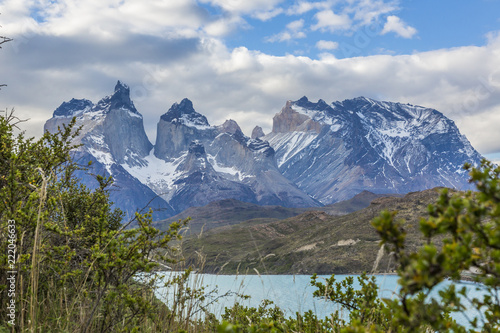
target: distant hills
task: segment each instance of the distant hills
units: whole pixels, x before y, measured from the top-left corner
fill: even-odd
[[[406,246],[409,251],[415,250],[423,242],[418,231],[418,224],[420,217],[427,216],[427,207],[436,200],[439,194],[439,188],[417,192],[413,192],[401,197],[375,197],[368,207],[342,216],[333,216],[321,211],[309,211],[293,217],[279,220],[271,220],[253,219],[230,226],[218,227],[198,235],[187,236],[182,245],[183,254],[186,258],[185,264],[205,273],[240,274],[282,274],[345,274],[360,273],[364,271],[371,272],[378,254],[380,239],[369,222],[383,210],[398,211],[397,218],[406,219],[407,241]],[[385,252],[375,272],[390,272],[395,268],[391,264],[389,256]],[[200,261],[200,253],[204,259]]]
[[[276,221],[299,215],[309,211],[321,211],[334,216],[344,215],[370,206],[371,201],[377,198],[388,196],[384,194],[375,194],[364,190],[363,192],[348,200],[321,207],[297,208],[290,208],[278,206],[262,206],[233,199],[226,199],[212,202],[205,206],[199,207],[192,207],[187,209],[181,213],[167,219],[155,222],[155,226],[165,231],[171,223],[176,221],[183,220],[190,216],[191,220],[188,225],[186,234],[195,235],[216,228],[235,225],[250,220],[254,220],[259,223]]]
[[[151,143],[145,133],[142,116],[130,98],[130,88],[118,81],[112,94],[103,98],[95,104],[87,99],[73,99],[60,105],[45,125],[45,129],[52,132],[75,117],[82,128],[77,141],[83,144],[75,153],[75,157],[85,166],[89,160],[93,162],[88,173],[82,171],[78,175],[87,186],[94,187],[98,185],[89,173],[112,175],[116,182],[110,198],[131,217],[135,211],[150,206],[154,209],[155,221],[174,216],[194,207],[202,207],[219,200],[218,206],[236,201],[248,203],[240,219],[289,217],[301,212],[295,208],[321,207],[352,198],[363,191],[375,193],[404,193],[442,186],[463,189],[469,188],[468,176],[461,168],[466,161],[477,165],[481,157],[460,132],[452,121],[436,110],[407,104],[377,101],[363,97],[330,103],[320,100],[315,103],[304,97],[296,101],[288,101],[280,112],[273,117],[273,132],[265,134],[260,128],[255,128],[251,137],[246,136],[233,119],[216,126],[210,124],[205,116],[196,111],[191,101],[186,99],[174,104],[162,115],[160,109],[155,142]],[[265,217],[253,212],[255,205],[286,207],[280,210],[275,209]],[[232,225],[236,217],[209,222],[219,225]]]

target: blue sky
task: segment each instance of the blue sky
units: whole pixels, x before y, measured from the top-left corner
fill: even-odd
[[[355,18],[352,12],[346,14],[351,20],[351,24],[337,29],[315,29],[320,11],[312,9],[304,13],[293,13],[289,10],[298,4],[294,2],[282,3],[283,12],[270,19],[264,20],[254,17],[245,17],[247,25],[223,38],[229,47],[244,46],[248,48],[279,56],[290,54],[306,56],[317,59],[326,49],[318,49],[317,42],[322,41],[337,43],[338,47],[328,51],[340,59],[356,56],[366,56],[378,54],[409,54],[437,49],[473,45],[480,46],[485,44],[487,34],[500,29],[500,1],[489,0],[471,1],[437,1],[421,0],[419,1],[402,1],[387,8],[387,12],[382,13],[366,24]],[[401,27],[415,30],[405,35],[394,31],[382,32],[389,16],[398,17]],[[331,7],[333,13],[339,14],[346,10],[346,3],[339,2]],[[221,14],[220,7],[206,4],[205,8],[216,15]],[[293,28],[286,28],[291,23]],[[288,33],[285,38],[284,33]]]
[[[453,120],[479,152],[493,159],[500,159],[500,131],[496,128],[500,120],[500,0],[452,1],[357,0],[291,1],[269,0],[0,0],[0,33],[15,39],[0,50],[3,65],[0,69],[1,82],[9,85],[0,92],[1,107],[15,107],[20,116],[32,119],[26,124],[29,135],[41,135],[44,123],[62,102],[75,98],[87,98],[95,102],[111,92],[117,79],[129,84],[137,108],[143,115],[148,136],[154,142],[157,119],[174,103],[186,97],[192,100],[196,109],[206,115],[211,124],[217,125],[229,118],[235,119],[248,135],[256,124],[270,131],[273,116],[289,100],[296,100],[305,95],[312,100],[323,99],[328,102],[361,96],[384,100],[422,105],[437,109]]]

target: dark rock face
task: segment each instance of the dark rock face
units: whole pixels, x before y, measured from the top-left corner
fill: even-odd
[[[91,101],[84,99],[76,99],[72,98],[69,102],[64,102],[54,111],[53,116],[56,117],[71,117],[85,110],[93,107],[93,103]]]
[[[263,138],[269,141],[276,151],[279,167],[283,174],[300,188],[325,204],[347,199],[364,190],[368,190],[376,193],[405,193],[440,186],[452,187],[462,189],[469,188],[468,175],[460,168],[466,161],[477,165],[481,158],[451,120],[445,117],[439,112],[432,109],[398,103],[380,102],[361,97],[355,99],[335,102],[330,105],[321,100],[317,103],[313,103],[304,98],[294,102],[289,102],[274,119],[273,132]],[[296,145],[286,144],[291,141]]]
[[[194,126],[210,126],[205,116],[196,112],[191,101],[185,97],[180,103],[174,103],[167,113],[163,114],[160,119],[164,121],[171,122]]]
[[[113,94],[104,98],[99,101],[95,107],[95,111],[101,110],[105,111],[119,109],[124,109],[139,115],[139,114],[130,98],[130,90],[128,86],[118,81],[115,87]]]

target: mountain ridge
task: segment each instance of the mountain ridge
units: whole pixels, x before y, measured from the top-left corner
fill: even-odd
[[[95,104],[85,99],[73,99],[60,105],[45,125],[45,129],[52,132],[75,117],[82,131],[76,140],[84,145],[80,149],[84,157],[94,159],[99,169],[114,177],[122,191],[131,191],[135,188],[144,188],[142,196],[160,203],[163,213],[154,218],[165,218],[179,213],[190,207],[203,206],[217,200],[234,199],[260,205],[278,205],[286,207],[319,207],[351,198],[365,190],[377,193],[405,193],[438,186],[447,186],[462,189],[468,188],[467,174],[459,168],[466,162],[478,163],[481,158],[453,122],[437,110],[406,104],[377,101],[363,97],[328,103],[323,100],[312,102],[305,96],[296,101],[287,101],[281,111],[273,117],[273,131],[265,135],[261,128],[256,127],[250,138],[245,135],[235,120],[228,119],[221,125],[211,125],[203,114],[196,111],[192,102],[185,97],[180,103],[175,103],[159,117],[155,145],[150,142],[144,130],[143,118],[130,98],[130,87],[118,81],[112,94],[103,98]],[[118,205],[132,215],[144,198],[133,199]]]

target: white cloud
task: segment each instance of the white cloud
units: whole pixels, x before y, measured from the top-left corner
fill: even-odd
[[[301,30],[304,28],[304,19],[300,19],[291,22],[286,25],[286,29],[279,33],[266,38],[266,42],[282,42],[291,40],[296,39],[307,38],[306,33]]]
[[[304,20],[302,19],[294,21],[293,21],[287,24],[286,27],[288,29],[293,31],[297,31],[303,28],[304,26]]]
[[[248,25],[244,19],[239,16],[234,15],[229,17],[224,16],[218,19],[206,24],[204,27],[204,31],[209,35],[215,37],[219,37],[224,36],[229,34],[238,28],[244,27],[248,27]]]
[[[2,108],[15,106],[20,118],[33,118],[27,123],[28,135],[41,135],[44,122],[60,104],[73,98],[87,98],[96,101],[111,92],[118,78],[130,85],[136,107],[144,116],[144,122],[150,138],[154,139],[157,120],[174,103],[188,97],[193,101],[196,109],[206,115],[211,123],[218,124],[228,117],[234,118],[248,135],[256,124],[269,131],[272,118],[289,99],[297,99],[305,95],[314,100],[321,98],[329,102],[363,95],[374,98],[416,104],[436,108],[455,121],[461,130],[482,153],[500,152],[500,132],[495,126],[500,120],[500,36],[491,33],[487,45],[438,50],[410,55],[384,55],[339,59],[325,52],[318,61],[304,56],[289,55],[278,57],[241,47],[229,50],[220,39],[212,37],[224,33],[223,27],[230,24],[231,15],[214,18],[196,8],[195,1],[181,0],[168,10],[163,7],[150,7],[146,4],[132,2],[136,7],[121,8],[121,2],[108,1],[105,6],[97,1],[67,2],[68,7],[62,6],[63,17],[49,16],[45,22],[38,23],[29,18],[29,13],[16,7],[16,0],[8,0],[3,3],[14,9],[11,17],[2,10],[2,34],[12,37],[18,42],[5,43],[0,51],[3,64],[0,68],[0,79],[9,85],[1,90]],[[303,33],[308,21],[295,20],[288,24],[287,33]],[[193,21],[174,25],[168,20],[191,9]],[[165,24],[161,24],[161,15],[153,15],[148,28],[143,17],[155,9],[165,15]],[[317,48],[334,47],[329,40],[317,44]],[[104,6],[102,12],[91,12],[99,6]],[[90,33],[90,22],[98,29]],[[204,32],[213,28],[211,37]],[[210,26],[220,21],[222,27]],[[81,18],[78,12],[74,5],[80,6]]]
[[[327,9],[331,7],[331,1],[314,2],[304,1],[299,1],[292,6],[288,8],[286,12],[287,12],[288,15],[301,15],[312,10],[317,9]]]
[[[386,34],[390,32],[393,32],[402,37],[410,39],[417,33],[416,29],[408,25],[397,16],[392,15],[387,17],[387,20],[381,33],[382,34]]]
[[[217,6],[228,12],[233,13],[246,14],[254,12],[269,11],[273,10],[279,3],[283,2],[283,0],[251,0],[253,1],[245,0],[202,0],[199,2],[205,3],[209,3],[214,6]]]
[[[353,1],[349,7],[348,6],[347,12],[355,14],[353,16],[353,20],[360,22],[360,25],[367,25],[372,23],[378,20],[382,15],[390,13],[398,9],[398,1],[388,1],[388,2],[381,0],[360,0],[356,1]]]
[[[338,30],[345,30],[351,27],[352,22],[347,14],[335,14],[332,10],[328,9],[329,10],[324,10],[319,12],[314,16],[317,21],[317,23],[310,28],[313,30],[317,30],[334,32]]]
[[[281,8],[276,8],[271,10],[265,11],[259,11],[252,14],[252,16],[262,21],[267,21],[283,13],[285,11]]]
[[[316,48],[318,48],[320,50],[334,50],[338,48],[339,46],[340,45],[336,42],[332,41],[321,40],[316,43]]]

